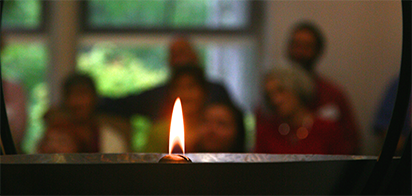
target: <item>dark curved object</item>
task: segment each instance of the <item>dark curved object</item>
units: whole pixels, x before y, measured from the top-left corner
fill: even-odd
[[[391,164],[388,170],[387,175],[383,181],[375,194],[378,195],[412,195],[411,192],[412,191],[411,186],[411,143],[410,139],[411,135],[410,134],[406,142],[405,147],[401,158],[397,157],[393,159]]]
[[[402,55],[397,95],[391,120],[385,141],[380,155],[376,163],[367,183],[362,192],[362,194],[372,195],[373,194],[377,194],[387,174],[392,161],[401,132],[403,126],[405,121],[411,90],[411,0],[403,0],[402,3],[403,36]],[[410,181],[410,173],[409,171],[409,183]]]
[[[383,191],[379,192],[378,193],[378,194],[393,195],[411,195],[411,135],[410,133],[401,159],[399,164],[397,166],[396,170],[391,178],[391,180],[388,184],[388,188],[387,186]]]
[[[2,82],[0,83],[1,87],[1,143],[3,144],[4,154],[17,154],[17,153],[12,137],[9,125],[6,111],[5,106],[3,91]],[[3,155],[3,150],[2,153]],[[1,75],[1,71],[0,73]]]
[[[189,164],[161,164],[157,161],[166,154],[155,153],[87,154],[46,154],[24,155],[8,155],[2,156],[1,164],[2,186],[2,194],[7,195],[112,195],[332,195],[336,194],[343,195],[358,194],[362,189],[376,162],[376,156],[328,155],[314,155],[237,153],[189,153],[185,155],[193,161]],[[343,181],[339,178],[344,175],[348,180]],[[399,162],[398,158],[393,162]],[[342,189],[336,190],[336,186]]]
[[[4,150],[4,154],[17,154],[16,148],[13,141],[12,137],[5,107],[5,104],[3,92],[3,87],[2,82],[0,83],[1,87],[1,135],[1,141],[3,145]],[[3,5],[4,1],[1,1],[1,13],[3,13]],[[1,21],[2,17],[0,17],[0,29],[1,27]],[[0,70],[0,74],[1,76],[1,72]],[[3,150],[2,153],[0,154],[3,154]]]
[[[394,173],[388,186],[385,191],[385,195],[411,195],[412,191],[412,187],[410,186],[412,182],[412,177],[411,179],[412,171],[411,165],[412,163],[412,134],[409,133],[408,139],[406,143],[402,157]],[[405,1],[402,3],[403,11],[403,31],[404,35],[411,35],[412,33],[412,19],[407,17],[406,17],[405,13],[409,13],[412,8],[412,3],[409,1]],[[408,54],[406,54],[407,58],[406,57],[405,63],[410,66],[412,64],[412,60],[410,56],[412,52],[412,48],[408,45]],[[404,36],[403,43],[411,43],[411,36]],[[404,25],[408,23],[410,25]]]

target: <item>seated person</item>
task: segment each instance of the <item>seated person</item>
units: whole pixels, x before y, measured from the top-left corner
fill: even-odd
[[[202,69],[196,66],[187,66],[183,66],[175,69],[169,82],[168,93],[163,99],[163,106],[164,110],[162,110],[164,118],[154,123],[153,128],[149,134],[145,152],[159,152],[166,153],[168,152],[169,138],[170,124],[173,105],[177,97],[180,97],[182,103],[182,107],[185,131],[185,152],[191,152],[195,151],[195,142],[197,141],[199,126],[201,123],[204,105],[206,101],[207,89],[207,84]]]
[[[213,102],[207,104],[205,108],[203,118],[203,122],[199,134],[198,140],[196,146],[196,152],[234,152],[238,153],[245,152],[245,131],[243,119],[243,115],[241,111],[233,105],[229,103],[219,102]]]
[[[83,142],[77,133],[81,130],[79,124],[76,124],[70,112],[61,108],[50,108],[46,113],[43,118],[46,126],[46,131],[38,146],[37,153],[72,153],[87,152],[87,149],[85,149],[84,140]]]
[[[131,95],[121,98],[111,99],[113,98],[104,98],[99,107],[100,110],[121,116],[129,118],[137,114],[147,117],[153,122],[164,118],[163,113],[158,112],[163,109],[163,99],[169,90],[167,85],[165,84],[138,94]],[[199,65],[197,54],[187,38],[179,36],[172,43],[169,48],[169,67],[172,73],[177,68],[181,66],[186,66],[188,65],[201,67]],[[231,100],[227,91],[222,85],[208,81],[206,81],[206,85],[208,92],[207,96],[210,101],[216,100],[231,101]]]
[[[266,107],[261,107],[256,113],[256,141],[255,152],[260,153],[299,154],[345,154],[350,153],[351,149],[346,146],[346,141],[343,136],[344,132],[337,126],[336,122],[318,117],[314,113],[310,108],[310,104],[314,101],[314,80],[304,71],[297,67],[288,67],[286,68],[279,68],[268,73],[264,82],[264,87]]]
[[[100,114],[96,112],[97,98],[97,91],[93,80],[88,75],[75,73],[67,77],[63,85],[63,107],[70,111],[75,121],[84,127],[84,134],[82,135],[84,140],[88,141],[87,144],[90,148],[90,152],[116,153],[120,153],[129,151],[129,146],[130,137],[128,137],[130,130],[123,130],[119,128],[121,126],[115,126],[114,122],[118,122],[122,119],[114,119]]]

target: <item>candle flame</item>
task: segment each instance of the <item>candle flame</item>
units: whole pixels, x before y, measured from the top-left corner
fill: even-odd
[[[172,115],[170,127],[169,146],[169,154],[176,153],[183,153],[184,155],[184,127],[183,118],[182,107],[180,98],[177,98],[174,105]]]

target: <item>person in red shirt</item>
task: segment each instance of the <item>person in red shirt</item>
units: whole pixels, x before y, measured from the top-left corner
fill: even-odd
[[[288,67],[269,72],[264,81],[265,101],[265,106],[258,109],[256,115],[256,128],[257,130],[255,152],[260,153],[295,154],[349,154],[350,152],[347,147],[347,142],[343,136],[344,132],[340,128],[336,122],[326,119],[321,118],[312,111],[310,106],[314,100],[315,90],[315,84],[312,77],[299,67]]]
[[[295,64],[307,71],[314,78],[315,84],[315,98],[310,107],[315,112],[318,117],[336,122],[341,129],[343,129],[345,134],[343,136],[347,143],[347,148],[351,154],[359,154],[360,141],[359,126],[350,102],[347,95],[341,87],[330,80],[321,75],[315,71],[317,61],[324,51],[325,44],[324,37],[318,27],[312,23],[308,22],[303,22],[297,25],[296,25],[292,32],[287,50],[288,59]]]

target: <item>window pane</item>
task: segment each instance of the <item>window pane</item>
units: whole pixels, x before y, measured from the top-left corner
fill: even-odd
[[[163,1],[156,1],[143,0],[139,1],[91,1],[87,2],[89,12],[87,22],[95,27],[105,27],[105,26],[117,28],[132,27],[138,26],[145,27],[161,26],[164,20],[165,6],[167,2]]]
[[[214,29],[227,29],[246,28],[248,24],[249,20],[249,12],[250,2],[246,1],[228,0],[198,0],[194,1],[188,0],[184,0],[180,1],[176,1],[174,9],[173,20],[171,24],[173,28],[180,28],[178,27],[190,28],[190,27],[194,28],[198,27]]]
[[[2,28],[9,29],[17,28],[22,29],[20,28],[27,29],[32,29],[39,28],[41,22],[42,2],[39,0],[23,0],[25,1],[17,0],[8,0],[4,1],[2,17]]]
[[[37,142],[41,138],[44,131],[44,127],[42,119],[43,114],[47,110],[49,103],[48,94],[48,90],[45,78],[46,69],[49,59],[46,45],[42,43],[11,43],[6,46],[2,52],[1,64],[2,66],[2,78],[15,83],[17,82],[22,85],[25,92],[27,101],[26,105],[27,113],[27,120],[26,133],[23,139],[21,147],[24,153],[35,153]]]
[[[250,1],[224,0],[183,0],[179,1],[163,0],[152,1],[144,0],[138,1],[88,1],[86,5],[88,10],[86,23],[93,28],[129,28],[133,29],[156,28],[198,28],[221,29],[236,29],[247,28],[249,21],[249,13]]]

